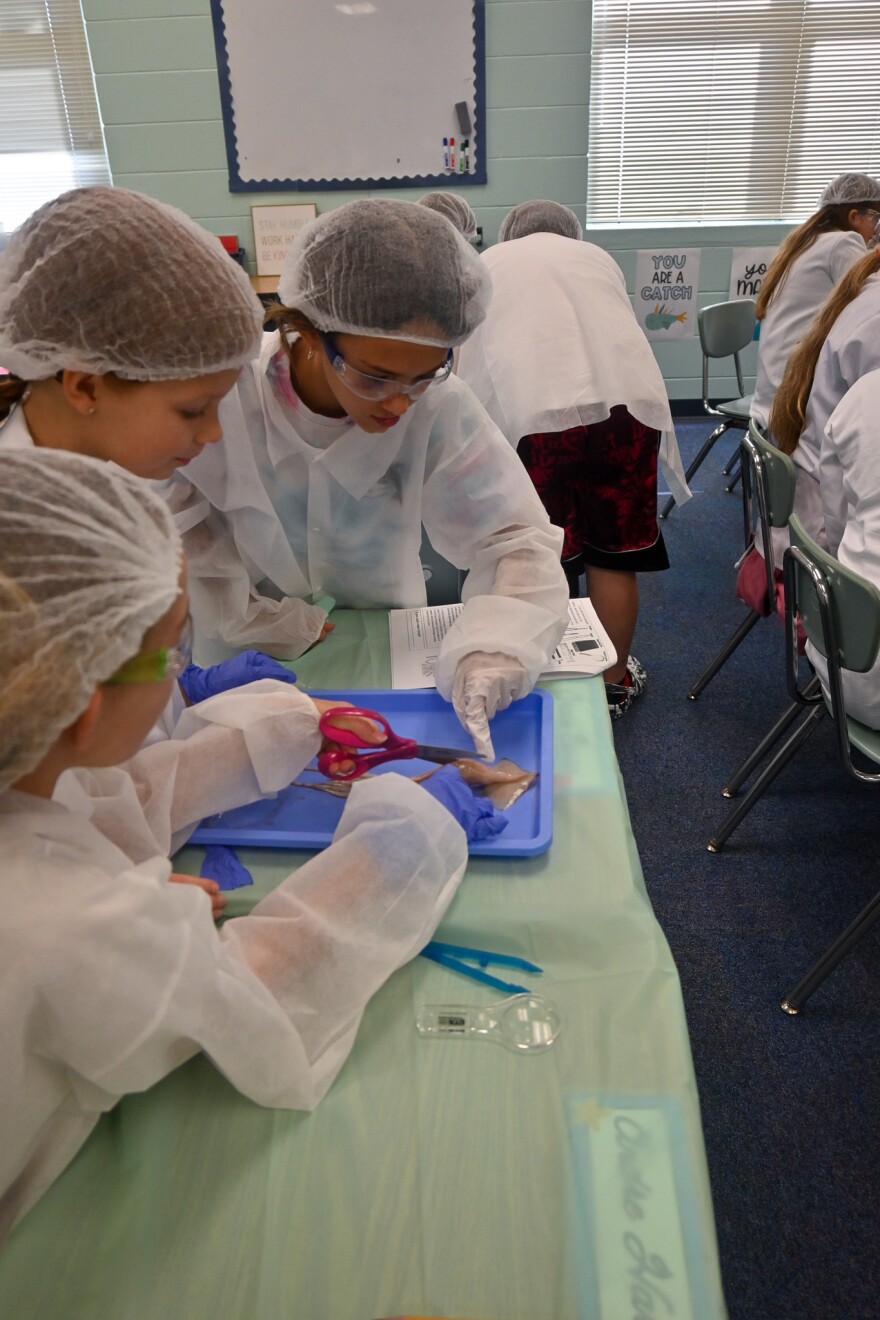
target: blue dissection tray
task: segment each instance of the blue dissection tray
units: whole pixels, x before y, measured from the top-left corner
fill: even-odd
[[[539,781],[508,810],[509,824],[501,836],[469,845],[473,856],[533,856],[548,850],[552,839],[553,752],[553,703],[547,692],[535,691],[494,717],[490,728],[497,758],[511,758],[526,769],[539,771]],[[201,845],[216,844],[318,850],[330,844],[343,809],[345,800],[304,787],[290,787],[275,797],[204,819],[189,841]],[[433,689],[411,690],[317,691],[310,694],[319,698],[343,698],[383,714],[397,733],[428,743],[466,748],[469,741],[450,705]],[[394,770],[410,777],[430,768],[429,763],[414,760],[388,763],[376,769],[377,774]],[[327,782],[311,768],[297,778],[318,783]]]

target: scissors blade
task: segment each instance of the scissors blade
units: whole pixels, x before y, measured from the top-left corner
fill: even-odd
[[[472,760],[475,756],[474,749],[466,750],[426,744],[417,744],[414,757],[440,764],[448,764],[466,758]]]

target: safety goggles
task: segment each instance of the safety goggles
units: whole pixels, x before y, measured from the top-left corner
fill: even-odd
[[[431,386],[446,381],[451,374],[453,363],[453,352],[450,348],[444,364],[428,377],[408,383],[392,378],[378,377],[361,371],[346,363],[330,336],[322,333],[321,341],[332,369],[351,392],[364,399],[379,400],[403,394],[413,400],[420,398]]]
[[[166,647],[134,657],[125,663],[105,682],[109,685],[116,685],[140,683],[155,683],[179,676],[192,660],[193,631],[191,618],[188,614],[178,642],[175,647]]]

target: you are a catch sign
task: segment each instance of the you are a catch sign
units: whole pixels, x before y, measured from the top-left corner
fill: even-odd
[[[633,298],[636,316],[647,337],[653,341],[690,339],[695,333],[701,249],[639,250],[637,254],[635,285]]]

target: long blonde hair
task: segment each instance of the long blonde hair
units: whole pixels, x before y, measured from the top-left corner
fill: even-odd
[[[837,231],[846,231],[850,229],[848,218],[853,204],[831,204],[823,207],[787,236],[775,254],[763,280],[756,301],[756,314],[758,321],[764,318],[775,296],[781,288],[793,262],[815,243],[820,234]],[[854,209],[862,210],[867,208],[858,206]]]
[[[783,378],[774,400],[769,421],[770,432],[779,448],[788,455],[795,451],[806,423],[806,412],[820,351],[834,324],[845,307],[859,295],[868,279],[880,271],[880,248],[869,252],[842,277],[820,309],[803,339],[788,360]]]

